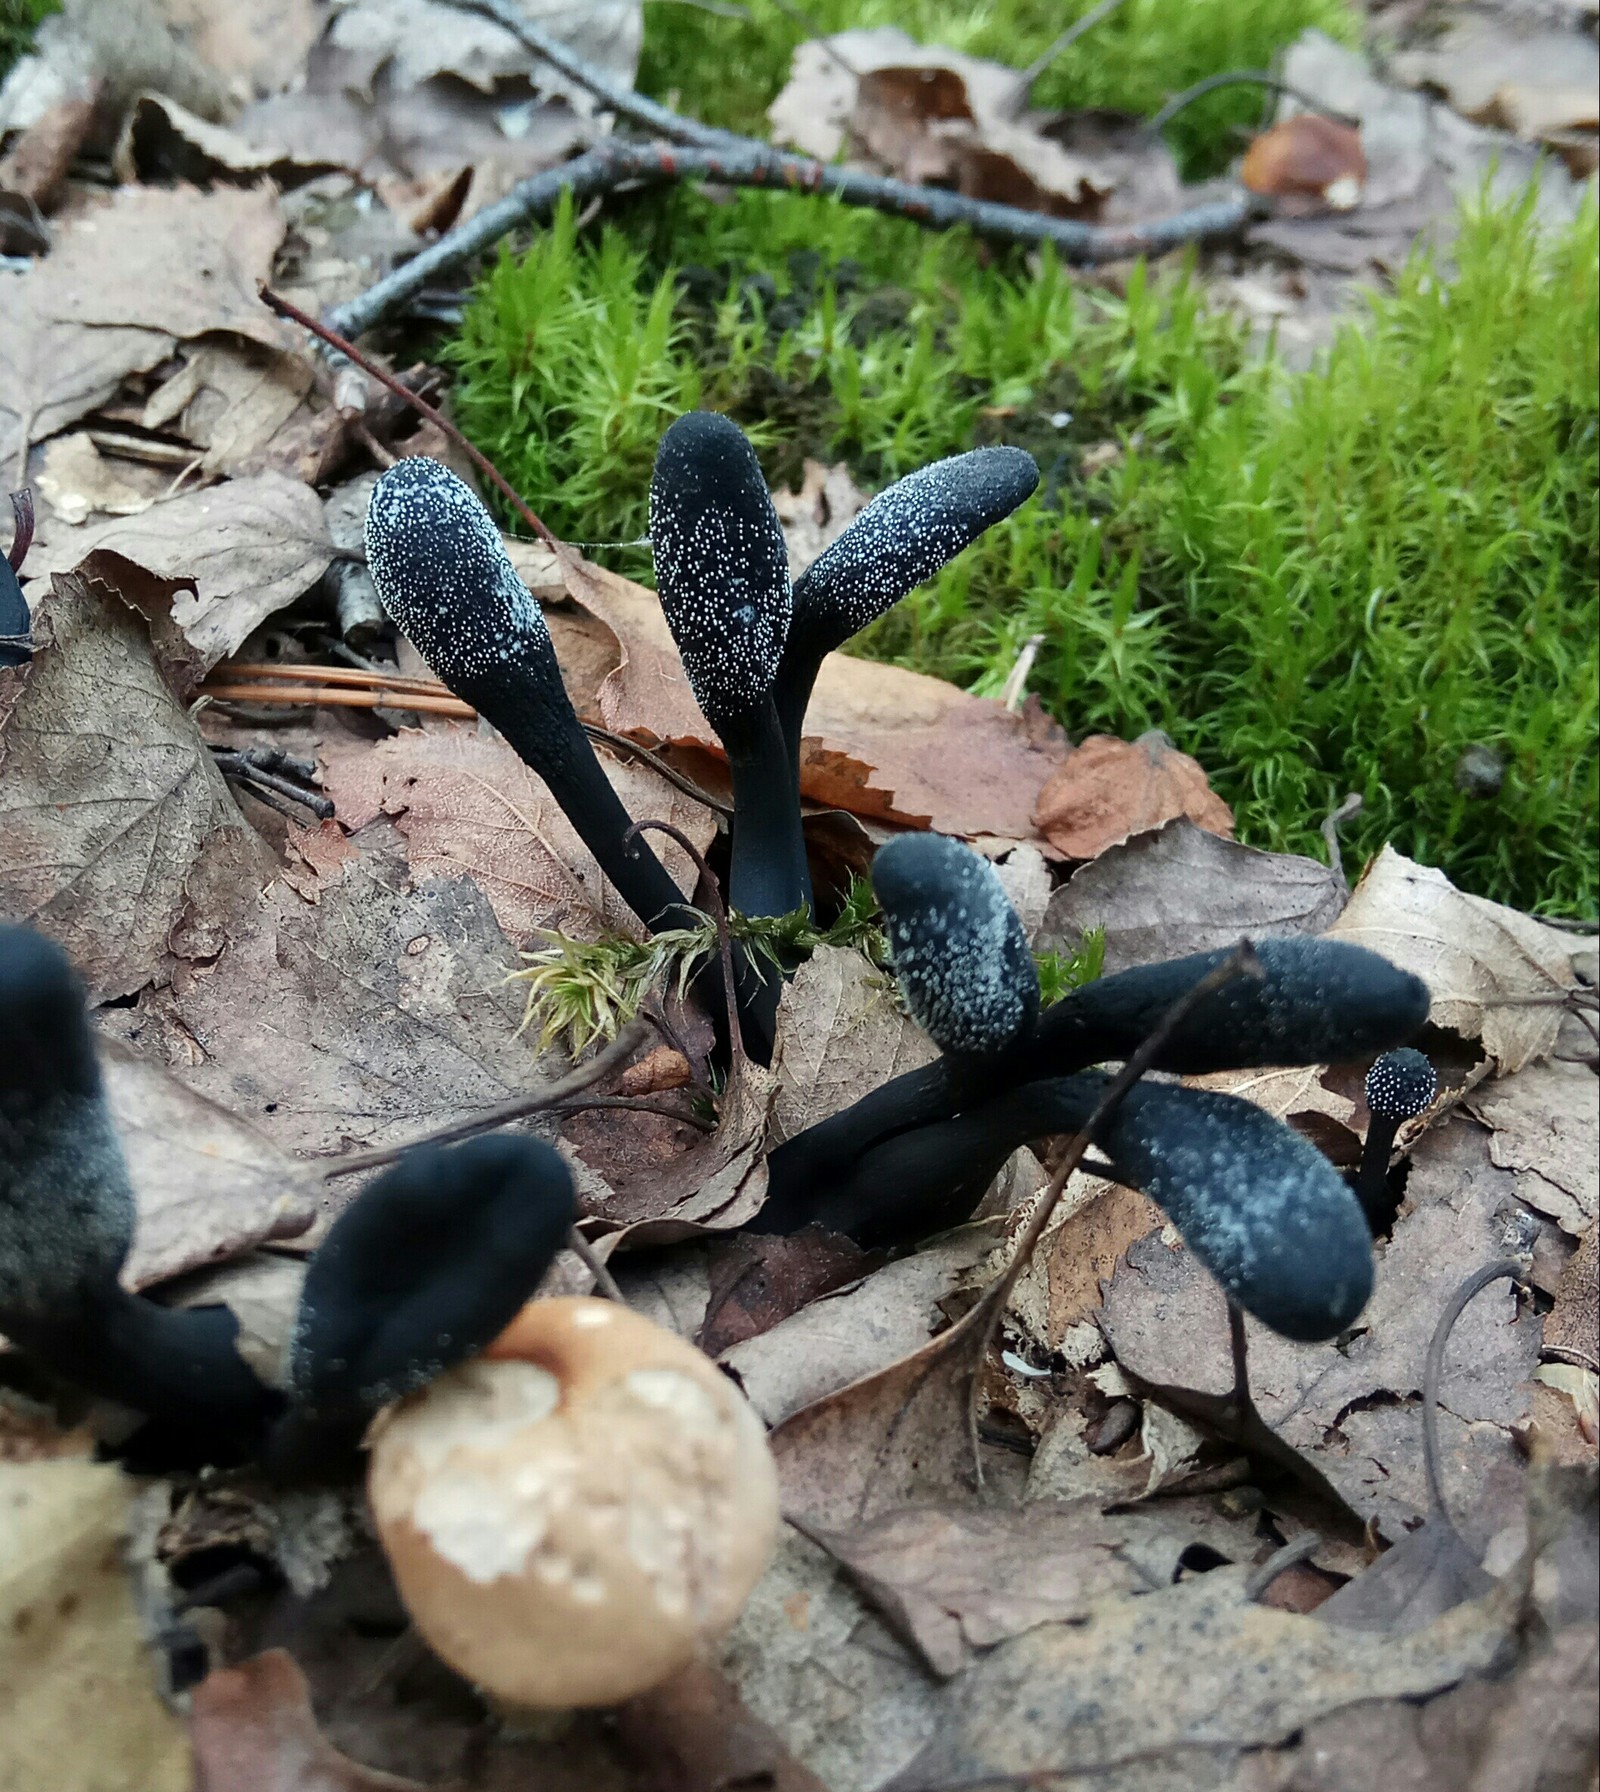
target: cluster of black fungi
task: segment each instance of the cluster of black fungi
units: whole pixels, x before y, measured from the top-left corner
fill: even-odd
[[[1126,1060],[1228,953],[1200,954],[1102,977],[1042,1010],[1035,961],[992,865],[953,839],[913,833],[881,848],[871,871],[903,1000],[940,1054],[771,1152],[768,1199],[748,1229],[773,1235],[819,1225],[869,1248],[904,1248],[969,1218],[1007,1157],[1025,1143],[1087,1128],[1115,1178],[1152,1196],[1236,1306],[1293,1340],[1333,1339],[1354,1323],[1372,1290],[1372,1219],[1382,1211],[1395,1127],[1434,1096],[1431,1066],[1403,1044],[1424,1026],[1430,997],[1419,980],[1355,945],[1312,938],[1260,941],[1255,970],[1209,989],[1165,1033],[1146,1079],[1102,1115],[1109,1065]],[[246,1364],[227,1308],[167,1306],[123,1286],[136,1206],[104,1092],[82,987],[61,949],[25,927],[0,927],[0,1331],[51,1375],[139,1414],[141,1452],[154,1461],[260,1461],[286,1478],[348,1467],[374,1412],[490,1343],[534,1290],[576,1218],[571,1174],[547,1143],[504,1135],[413,1151],[368,1184],[332,1226],[310,1262],[283,1374],[270,1386]],[[785,915],[811,902],[799,793],[800,739],[821,661],[1033,493],[1038,470],[1021,450],[991,447],[942,461],[891,486],[791,586],[782,534],[750,443],[725,417],[693,412],[667,430],[656,463],[649,506],[661,601],[697,701],[727,751],[734,797],[727,880],[730,907],[749,916]],[[389,469],[374,491],[366,527],[370,567],[384,605],[447,685],[486,716],[549,788],[607,876],[647,928],[681,925],[695,913],[620,803],[566,695],[545,623],[478,498],[438,462],[412,458]],[[1367,1086],[1374,1120],[1354,1189],[1315,1147],[1247,1100],[1181,1085],[1173,1076],[1376,1058]],[[744,1050],[768,1057],[782,977],[746,956],[736,966],[735,1006]],[[713,1013],[728,1011],[716,967],[697,986]]]

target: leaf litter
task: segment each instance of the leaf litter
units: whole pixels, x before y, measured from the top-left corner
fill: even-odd
[[[846,857],[907,826],[963,835],[1002,858],[1040,947],[1066,951],[1103,926],[1107,971],[1252,937],[1315,934],[1367,944],[1428,979],[1445,1095],[1405,1133],[1402,1199],[1361,1326],[1334,1346],[1297,1347],[1247,1324],[1253,1424],[1234,1408],[1224,1303],[1154,1206],[1084,1168],[992,1315],[981,1302],[1029,1219],[1051,1163],[1022,1152],[978,1221],[888,1262],[831,1238],[743,1239],[774,1144],[931,1055],[881,974],[855,951],[823,947],[785,992],[774,1068],[743,1067],[711,1130],[606,1107],[532,1120],[578,1166],[587,1230],[633,1302],[713,1350],[771,1427],[792,1524],[719,1662],[618,1715],[542,1741],[496,1732],[467,1688],[406,1644],[376,1555],[345,1526],[311,1571],[178,1613],[208,1548],[281,1556],[300,1521],[263,1489],[147,1487],[172,1513],[152,1554],[118,1469],[89,1463],[1,1364],[0,1483],[14,1549],[1,1566],[5,1779],[106,1788],[564,1784],[909,1788],[1021,1776],[1133,1788],[1360,1784],[1404,1759],[1420,1786],[1514,1785],[1512,1761],[1556,1775],[1592,1757],[1593,1600],[1582,1536],[1595,1497],[1595,1135],[1592,1063],[1557,1049],[1583,1015],[1587,942],[1473,897],[1387,849],[1350,892],[1337,868],[1240,846],[1201,769],[1159,741],[1071,743],[1029,703],[1015,710],[898,669],[834,656],[820,680],[801,763],[807,801],[854,816]],[[600,132],[603,120],[499,26],[435,4],[338,7],[335,28],[291,0],[216,11],[161,0],[143,61],[100,30],[91,53],[138,74],[110,196],[53,191],[49,249],[6,283],[0,459],[25,464],[45,503],[26,577],[36,654],[0,677],[0,909],[61,939],[89,981],[140,1212],[129,1280],[184,1300],[231,1299],[262,1362],[280,1360],[306,1243],[351,1189],[327,1168],[479,1117],[565,1068],[519,1035],[518,950],[547,928],[598,938],[629,921],[538,782],[486,728],[395,709],[188,709],[207,672],[340,638],[318,593],[342,555],[317,488],[383,454],[444,447],[378,407],[360,413],[256,298],[258,283],[284,277],[315,304],[353,295],[417,242]],[[897,174],[1073,216],[1149,215],[1176,190],[1167,156],[1087,121],[1031,114],[1008,68],[858,32],[849,75],[813,41],[774,117]],[[1303,40],[1285,76],[1362,124],[1330,181],[1279,165],[1271,182],[1315,189],[1325,205],[1253,227],[1258,246],[1336,268],[1382,262],[1507,143],[1484,119],[1581,163],[1593,122],[1531,50],[1482,96],[1486,52],[1464,25],[1389,73],[1443,91],[1469,124],[1420,97],[1405,107],[1349,52]],[[510,544],[548,616],[579,712],[712,780],[720,750],[682,678],[653,594],[573,552]],[[1352,1164],[1367,1111],[1348,1066],[1209,1078],[1285,1117]],[[210,748],[274,740],[314,763],[335,820],[240,807]],[[1429,1499],[1422,1441],[1424,1366],[1437,1318],[1465,1277],[1509,1255],[1530,1279],[1486,1288],[1456,1322],[1439,1381],[1443,1513]],[[796,567],[812,559],[864,501],[840,470],[813,464],[783,508]],[[673,822],[714,852],[718,817],[646,762],[603,757],[629,812]],[[51,30],[0,115],[27,126],[89,78]],[[638,8],[593,8],[578,49],[625,82],[637,60]],[[155,1689],[176,1639],[200,1650],[185,1726]],[[106,1710],[87,1731],[64,1707],[89,1676]],[[1331,190],[1361,158],[1361,205],[1344,211]],[[590,1271],[563,1256],[549,1286],[589,1287]],[[652,1073],[624,1098],[685,1097]],[[1532,1610],[1551,1640],[1516,1656]],[[651,1043],[701,1077],[704,1052]]]

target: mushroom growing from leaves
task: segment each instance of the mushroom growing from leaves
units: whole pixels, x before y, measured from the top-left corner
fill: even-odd
[[[1433,1101],[1439,1088],[1433,1063],[1421,1051],[1408,1047],[1384,1053],[1371,1066],[1365,1080],[1365,1093],[1371,1116],[1356,1177],[1356,1194],[1375,1232],[1385,1230],[1394,1217],[1388,1201],[1387,1184],[1390,1158],[1401,1123],[1423,1113]]]
[[[618,1304],[594,1299],[558,1298],[531,1302],[481,1357],[455,1368],[382,1415],[374,1428],[368,1481],[369,1503],[403,1600],[422,1635],[447,1663],[507,1704],[544,1709],[613,1704],[643,1692],[689,1664],[732,1625],[773,1550],[778,1522],[777,1479],[762,1425],[731,1381],[685,1340]]]
[[[540,1281],[577,1215],[571,1173],[555,1149],[539,1140],[498,1134],[449,1147],[419,1146],[370,1184],[336,1219],[308,1267],[289,1351],[291,1407],[269,1441],[268,1462],[281,1476],[328,1475],[348,1466],[366,1426],[377,1412],[488,1345],[518,1313]]]
[[[493,519],[469,487],[441,463],[420,457],[402,460],[386,472],[373,490],[366,521],[367,560],[382,605],[448,687],[487,718],[546,785],[606,876],[642,921],[653,930],[694,924],[696,918],[664,867],[643,840],[628,837],[633,821],[613,789],[571,705],[541,610],[513,568]]]
[[[1176,1002],[1229,956],[1219,950],[1132,969],[1083,985],[1014,1034],[1003,1025],[964,1035],[936,1019],[935,1042],[987,1039],[991,1050],[946,1051],[937,1061],[886,1082],[856,1103],[786,1141],[768,1157],[769,1195],[751,1230],[788,1233],[807,1225],[824,1190],[838,1212],[850,1211],[849,1188],[869,1194],[869,1153],[904,1134],[953,1119],[983,1101],[1043,1078],[1059,1078],[1132,1055]],[[1336,941],[1297,938],[1262,941],[1256,948],[1262,977],[1236,979],[1197,1002],[1165,1039],[1152,1068],[1182,1074],[1348,1061],[1413,1037],[1426,1020],[1429,998],[1423,982],[1364,949]],[[1038,981],[1030,958],[1019,955],[1020,929],[978,925],[952,869],[957,857],[977,858],[955,842],[927,849],[904,836],[881,849],[873,871],[892,941],[900,917],[946,905],[946,926],[958,940],[960,1000],[996,1014],[1032,1012]],[[922,1236],[937,1226],[918,1223],[909,1186],[901,1212],[901,1237]],[[941,1216],[961,1208],[963,1185],[952,1184],[934,1210]],[[908,990],[908,1005],[919,1020],[932,1013],[925,997]],[[973,887],[985,887],[993,872],[973,869]],[[931,941],[936,923],[926,919],[915,925]],[[988,941],[984,965],[970,962]]]
[[[1227,956],[1218,952],[1134,970],[1087,985],[1039,1017],[1037,976],[1020,927],[990,866],[956,842],[906,836],[883,847],[873,868],[895,970],[910,1010],[943,1050],[938,1062],[900,1078],[778,1148],[769,1159],[769,1195],[751,1230],[786,1233],[815,1222],[869,1247],[905,1244],[968,1218],[1010,1152],[1031,1141],[1088,1126],[1107,1082],[1088,1065],[1131,1056],[1175,1002]],[[1371,1291],[1370,1238],[1359,1206],[1334,1168],[1310,1145],[1248,1103],[1210,1092],[1140,1084],[1092,1133],[1118,1177],[1158,1200],[1235,1303],[1290,1338],[1327,1338],[1348,1325]],[[1236,978],[1197,1004],[1168,1035],[1155,1067],[1189,1073],[1257,1065],[1335,1061],[1416,1032],[1427,1015],[1427,988],[1375,955],[1334,941],[1263,941],[1260,979]]]
[[[877,495],[798,579],[793,590],[793,614],[774,689],[778,714],[796,772],[805,713],[822,661],[1029,498],[1040,481],[1033,457],[1017,447],[991,446],[943,459],[904,477]]]
[[[22,927],[0,926],[0,1331],[60,1379],[144,1414],[161,1440],[154,1452],[221,1462],[252,1453],[281,1400],[253,1374],[236,1348],[237,1321],[222,1307],[171,1309],[129,1292],[118,1280],[135,1235],[135,1199],[102,1084],[82,988],[64,952],[50,940]]]
[[[660,600],[696,701],[727,752],[734,804],[727,894],[730,907],[748,917],[787,915],[810,901],[810,889],[798,793],[772,693],[790,622],[792,599],[784,537],[753,448],[734,423],[715,413],[691,412],[672,423],[659,444],[651,483],[649,518]],[[740,1010],[756,1027],[755,1055],[767,1059],[780,988],[776,975],[756,983],[757,971],[746,965]]]

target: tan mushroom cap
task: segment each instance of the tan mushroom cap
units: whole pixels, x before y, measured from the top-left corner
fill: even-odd
[[[371,1439],[368,1489],[371,1508],[403,1600],[427,1642],[456,1670],[507,1702],[545,1708],[614,1704],[651,1687],[685,1666],[732,1625],[772,1553],[779,1519],[776,1474],[762,1424],[729,1379],[688,1342],[617,1303],[584,1297],[531,1301],[482,1357],[462,1365],[380,1416]]]

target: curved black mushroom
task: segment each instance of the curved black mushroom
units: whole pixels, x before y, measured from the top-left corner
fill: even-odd
[[[470,488],[439,462],[419,457],[402,460],[385,473],[372,492],[365,526],[369,568],[383,607],[449,688],[485,716],[549,789],[604,873],[641,920],[652,929],[694,925],[697,918],[654,853],[641,839],[627,837],[633,822],[602,769],[566,692],[543,613],[513,568],[491,516]]]
[[[1012,446],[991,446],[943,459],[902,478],[877,495],[794,584],[793,616],[773,692],[792,762],[797,766],[805,713],[821,662],[1030,497],[1039,483],[1038,469],[1030,454]]]
[[[288,1356],[292,1407],[270,1440],[268,1461],[279,1475],[328,1474],[343,1469],[376,1411],[486,1347],[510,1322],[535,1290],[577,1215],[570,1171],[552,1146],[527,1138],[493,1135],[454,1146],[417,1148],[368,1186],[334,1223],[308,1268]]]
[[[50,940],[22,927],[0,926],[0,1331],[61,1380],[144,1413],[164,1439],[154,1452],[226,1462],[251,1453],[281,1401],[250,1370],[236,1348],[237,1322],[225,1308],[169,1309],[125,1290],[118,1278],[133,1240],[136,1204],[104,1093],[80,984],[64,952]]]
[[[691,412],[674,422],[660,442],[650,487],[650,529],[660,600],[697,702],[727,751],[734,802],[728,893],[729,906],[747,916],[783,916],[810,902],[810,889],[798,794],[771,693],[790,622],[792,599],[784,538],[754,451],[736,424],[715,413]],[[757,1056],[767,1056],[780,987],[776,975],[744,989],[741,1010],[766,1030]]]
[[[22,592],[16,568],[10,559],[0,556],[0,669],[26,664],[32,656],[30,611]]]
[[[1394,1216],[1388,1200],[1388,1175],[1390,1158],[1401,1123],[1424,1112],[1435,1098],[1439,1086],[1433,1064],[1423,1052],[1408,1047],[1384,1053],[1371,1066],[1365,1080],[1365,1093],[1371,1116],[1356,1177],[1356,1193],[1375,1232],[1385,1230]]]
[[[1307,1342],[1333,1337],[1353,1323],[1372,1291],[1371,1237],[1362,1211],[1341,1175],[1316,1148],[1253,1104],[1237,1097],[1171,1085],[1139,1083],[1091,1136],[1121,1182],[1144,1191],[1159,1204],[1230,1298],[1274,1331]],[[1008,1156],[1028,1142],[1084,1128],[1111,1079],[1103,1072],[1084,1072],[1025,1084],[950,1120],[902,1133],[871,1148],[844,1179],[817,1192],[805,1219],[843,1233],[868,1249],[904,1244],[968,1219]]]
[[[872,885],[884,915],[893,969],[909,1012],[942,1052],[959,1063],[1001,1054],[1031,1036],[1039,1013],[1039,978],[1022,926],[991,863],[957,841],[938,834],[906,834],[881,847],[871,866]]]

